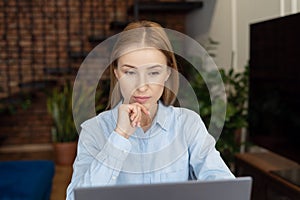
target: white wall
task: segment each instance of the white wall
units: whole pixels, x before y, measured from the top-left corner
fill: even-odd
[[[204,4],[203,8],[193,12],[187,16],[187,26],[186,28],[187,34],[199,41],[203,41],[203,38],[211,37],[212,38],[220,43],[216,52],[217,56],[215,59],[216,64],[220,67],[224,68],[228,68],[232,65],[234,68],[241,69],[249,62],[249,24],[278,17],[298,12],[300,12],[300,0],[203,0]]]
[[[186,30],[187,34],[195,39],[201,43],[204,43],[205,39],[209,37],[216,41],[220,43],[217,47],[217,49],[215,52],[217,56],[214,59],[217,65],[222,67],[226,67],[230,66],[231,60],[232,39],[231,34],[232,27],[231,14],[230,10],[231,8],[231,0],[203,0],[204,4],[203,8],[199,10],[195,11],[191,13],[187,16],[186,26]]]

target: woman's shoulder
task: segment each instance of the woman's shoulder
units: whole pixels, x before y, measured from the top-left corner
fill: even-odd
[[[182,119],[193,120],[198,120],[200,119],[200,115],[194,111],[190,109],[182,107],[177,107],[171,106],[170,109],[173,110],[173,111],[176,116],[177,117]]]
[[[111,110],[106,110],[108,111],[104,111],[95,116],[88,119],[84,121],[81,125],[81,127],[100,127],[98,126],[104,123],[110,122],[113,117],[112,112]]]
[[[180,123],[184,127],[188,127],[189,130],[191,128],[189,127],[194,127],[194,129],[202,129],[200,130],[206,129],[205,126],[205,125],[200,115],[196,112],[190,109],[182,107],[172,107],[174,113],[176,118],[176,121]]]
[[[104,139],[107,138],[113,129],[114,127],[112,117],[113,119],[111,110],[110,110],[99,113],[98,115],[97,115],[88,119],[81,124],[81,130],[80,132],[81,138],[91,138],[99,140],[99,138],[102,138],[102,140],[106,140]]]

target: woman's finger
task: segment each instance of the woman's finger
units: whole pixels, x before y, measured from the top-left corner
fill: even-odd
[[[137,110],[136,106],[129,104],[128,107],[128,112],[130,120],[131,121],[133,121],[137,114]]]
[[[141,111],[148,115],[150,115],[150,113],[148,109],[143,105],[138,103],[133,103],[142,109],[141,110]]]
[[[150,113],[148,109],[143,105],[139,104],[140,107],[142,111],[143,112],[147,115],[150,115]]]
[[[132,122],[133,127],[135,127],[140,123],[141,117],[141,108],[140,107],[135,105],[136,107],[135,106],[136,110],[136,114]]]
[[[145,123],[143,121],[142,123],[144,117],[143,117],[144,115],[149,116],[150,116],[150,112],[148,110],[144,105],[137,103],[132,103],[134,104],[129,104],[127,105],[129,118],[130,123],[131,127],[135,128],[137,126],[142,126],[140,125]]]
[[[141,111],[142,113],[141,108],[142,107],[137,107],[138,113],[135,123],[137,124],[135,125],[140,127],[141,119],[142,115]]]
[[[138,116],[140,115],[139,112],[140,112],[137,106],[133,104],[129,104],[131,105],[128,105],[128,108],[130,124],[132,127],[136,127],[137,123]]]

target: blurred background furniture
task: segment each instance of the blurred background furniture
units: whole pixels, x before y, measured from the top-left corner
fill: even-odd
[[[30,161],[4,161],[0,162],[0,199],[11,199],[34,200],[46,200],[50,199],[51,192],[55,166],[53,161],[41,160],[34,160]]]
[[[245,153],[237,154],[235,158],[236,158],[236,176],[250,176],[253,178],[252,195],[252,200],[300,200],[300,188],[299,181],[297,184],[297,177],[299,179],[300,171],[300,167],[297,163],[279,155],[271,152],[262,152],[258,153]],[[293,173],[288,173],[286,177],[278,174],[278,172],[291,172]]]

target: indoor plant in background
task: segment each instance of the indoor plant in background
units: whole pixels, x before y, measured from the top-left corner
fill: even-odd
[[[217,141],[216,147],[220,152],[227,165],[233,170],[234,159],[234,155],[240,151],[242,145],[246,145],[246,143],[241,144],[241,130],[243,129],[247,130],[248,126],[248,102],[249,80],[249,67],[248,65],[243,69],[235,69],[231,66],[229,70],[222,69],[212,70],[208,72],[207,71],[200,74],[195,71],[193,66],[189,68],[193,71],[189,74],[194,74],[194,76],[190,77],[191,84],[198,98],[200,113],[202,119],[207,127],[211,124],[221,127],[223,124],[223,117],[217,116],[212,123],[210,123],[211,117],[212,107],[210,95],[206,84],[216,84],[216,76],[221,75],[222,81],[224,85],[227,99],[226,106],[226,111],[225,122],[220,136]],[[213,58],[217,57],[216,52],[219,42],[212,39],[213,38],[208,38],[207,40],[202,42],[202,45],[207,52],[209,56]],[[214,102],[217,110],[219,106],[224,106],[224,100]]]
[[[246,129],[248,128],[248,103],[249,81],[249,66],[245,66],[245,69],[242,71],[237,71],[232,68],[228,71],[223,70],[225,69],[220,70],[221,75],[224,83],[227,98],[227,102],[226,115],[225,122],[222,134],[220,138],[217,143],[217,147],[220,152],[222,152],[223,157],[230,163],[233,163],[234,159],[234,154],[239,153],[241,145],[246,145],[241,143],[241,132],[243,128]]]
[[[72,89],[71,84],[68,82],[61,87],[56,87],[48,94],[47,99],[47,109],[52,117],[53,121],[53,126],[51,130],[52,134],[52,138],[55,158],[57,164],[62,165],[70,165],[73,163],[76,153],[77,144],[78,136],[74,122],[73,118],[72,109]]]
[[[78,95],[73,96],[73,88],[71,83],[68,81],[61,87],[57,87],[52,90],[47,96],[47,108],[52,117],[53,121],[52,134],[52,138],[56,163],[62,165],[70,165],[73,163],[76,153],[77,144],[78,138],[78,131],[81,131],[76,129],[75,123],[73,115],[83,116],[85,117],[76,122],[79,124],[94,116],[91,115],[79,115],[80,110],[83,111],[88,110],[91,105],[87,104],[85,97],[93,95],[93,87],[86,86],[82,84],[80,90],[86,94],[84,95],[76,94]],[[103,111],[105,107],[105,103],[102,97],[103,92],[99,87],[94,94],[96,103],[95,108],[96,113]],[[72,110],[72,104],[74,105]]]

